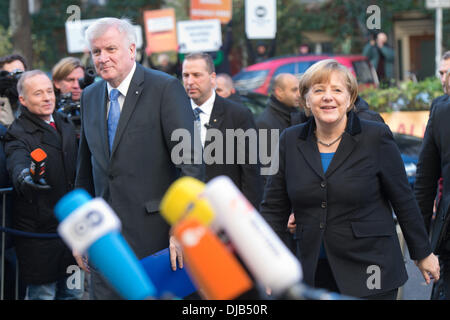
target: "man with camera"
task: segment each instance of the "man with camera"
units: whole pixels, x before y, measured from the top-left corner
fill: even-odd
[[[78,134],[80,127],[80,100],[83,89],[94,81],[95,75],[90,69],[85,70],[80,60],[74,57],[65,57],[58,62],[52,69],[52,78],[56,96],[56,106],[57,110],[67,114],[76,127]]]
[[[18,104],[17,102],[18,96],[16,87],[18,80],[23,72],[27,69],[27,66],[25,60],[21,55],[14,54],[6,56],[0,58],[0,124],[8,128],[10,125],[19,114]]]

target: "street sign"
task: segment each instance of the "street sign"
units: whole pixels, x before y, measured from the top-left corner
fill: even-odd
[[[426,0],[426,8],[428,9],[445,8],[450,8],[450,0]]]
[[[176,25],[175,10],[171,7],[166,9],[152,10],[144,11],[144,15],[145,33],[147,45],[146,51],[148,55],[152,53],[156,53],[168,51],[177,51],[178,47],[176,31]]]
[[[275,38],[276,34],[277,23],[276,16],[277,9],[276,0],[245,0],[245,28],[246,34],[248,39],[271,39]]]
[[[222,45],[221,25],[219,19],[213,19],[211,20],[197,20],[181,21],[177,22],[177,35],[179,48],[179,52],[182,53],[203,52],[218,51]]]

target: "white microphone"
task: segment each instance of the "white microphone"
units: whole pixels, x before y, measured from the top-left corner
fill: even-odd
[[[284,244],[269,225],[234,184],[231,179],[225,176],[219,176],[208,182],[202,193],[214,210],[216,223],[221,226],[231,240],[233,246],[247,267],[258,281],[267,287],[271,288],[274,294],[280,294],[294,285],[300,283],[302,279],[302,270],[300,262]]]

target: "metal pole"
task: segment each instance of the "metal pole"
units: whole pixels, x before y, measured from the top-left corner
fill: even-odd
[[[442,51],[442,16],[443,18],[442,8],[436,8],[436,20],[435,41],[435,46],[436,50],[435,63],[436,76],[439,76],[439,70],[438,72]]]

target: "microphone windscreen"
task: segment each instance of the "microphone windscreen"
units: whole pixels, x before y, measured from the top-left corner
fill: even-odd
[[[252,281],[244,269],[232,253],[231,254],[214,233],[197,220],[193,218],[189,218],[181,221],[173,229],[174,235],[182,247],[184,256],[189,267],[188,270],[201,295],[206,299],[211,300],[228,300],[235,299],[251,289],[253,285]]]
[[[160,204],[160,213],[170,225],[174,225],[179,221],[188,217],[194,217],[206,226],[210,225],[214,218],[214,212],[209,204],[201,195],[201,194],[205,188],[205,184],[199,180],[188,176],[177,179],[167,190]]]
[[[30,155],[33,160],[37,162],[40,162],[46,159],[47,157],[47,155],[45,151],[40,148],[36,148],[38,149],[33,150]]]

